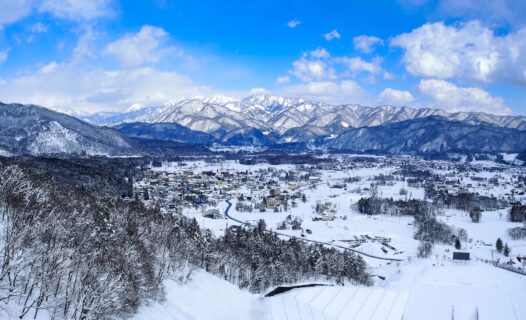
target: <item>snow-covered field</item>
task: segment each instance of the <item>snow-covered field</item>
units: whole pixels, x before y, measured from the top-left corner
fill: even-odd
[[[300,183],[297,190],[305,194],[307,201],[298,201],[297,206],[276,210],[240,212],[235,209],[238,197],[260,197],[269,190],[252,190],[242,185],[217,198],[217,207],[223,214],[229,198],[233,205],[228,214],[237,220],[251,222],[264,219],[268,228],[277,232],[277,226],[290,216],[302,220],[302,230],[279,230],[279,234],[346,247],[350,246],[348,240],[369,239],[353,249],[378,257],[397,259],[402,261],[388,261],[365,256],[370,273],[384,278],[375,277],[375,286],[367,288],[351,286],[339,287],[328,286],[297,289],[269,298],[251,294],[203,272],[196,272],[187,286],[166,281],[167,301],[144,308],[135,319],[402,319],[457,319],[526,319],[526,276],[495,267],[489,262],[497,260],[502,262],[526,255],[526,240],[511,240],[506,231],[521,224],[507,221],[508,208],[483,212],[480,223],[473,223],[466,211],[444,208],[437,218],[453,227],[466,229],[469,240],[463,241],[461,251],[471,252],[471,260],[463,263],[452,261],[453,246],[436,244],[430,257],[426,259],[416,258],[418,241],[414,239],[413,216],[365,215],[357,211],[356,204],[361,197],[371,197],[373,191],[380,198],[425,200],[424,187],[410,186],[399,172],[402,165],[412,161],[425,168],[426,162],[416,159],[389,160],[378,157],[379,161],[368,163],[361,162],[332,169],[319,169],[319,178],[316,183]],[[525,201],[525,195],[521,195],[517,177],[526,175],[524,168],[508,167],[488,161],[477,161],[470,164],[467,170],[447,161],[428,162],[433,173],[453,182],[462,190],[514,201]],[[234,161],[211,162],[187,162],[184,166],[168,163],[154,171],[175,173],[190,169],[195,173],[209,171],[248,172],[252,174],[268,169],[285,172],[303,170],[293,165],[243,165]],[[235,220],[203,218],[203,208],[186,207],[182,214],[196,218],[202,227],[211,229],[217,237],[229,226],[239,224]],[[334,220],[313,221],[317,204],[322,204],[329,209]],[[512,250],[509,258],[495,251],[495,240],[500,237]],[[396,177],[384,184],[372,187],[380,175]],[[374,238],[390,238],[390,249]],[[288,190],[287,182],[279,181],[280,190]],[[336,189],[335,184],[345,185]]]

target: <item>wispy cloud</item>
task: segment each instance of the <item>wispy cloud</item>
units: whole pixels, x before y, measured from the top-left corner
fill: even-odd
[[[117,57],[124,66],[139,66],[148,63],[157,63],[161,58],[161,57],[170,53],[179,56],[183,55],[182,51],[172,46],[165,46],[164,44],[167,40],[169,36],[167,32],[162,28],[146,25],[141,28],[139,32],[128,34],[117,40],[107,45],[104,53],[110,55]]]
[[[412,94],[408,91],[397,90],[392,88],[386,88],[380,93],[379,98],[379,102],[386,104],[401,105],[405,105],[408,103],[412,102],[414,99]]]
[[[353,43],[356,50],[366,53],[371,53],[374,49],[376,46],[380,46],[384,43],[382,39],[378,38],[379,37],[362,35],[353,38]]]
[[[322,35],[328,41],[330,41],[334,39],[340,39],[341,37],[340,33],[335,29],[334,29],[328,33]]]
[[[41,0],[38,7],[38,11],[49,13],[57,17],[72,20],[90,20],[112,15],[114,13],[111,6],[113,2],[112,0]]]
[[[299,20],[295,19],[292,20],[288,22],[287,21],[287,26],[292,29],[293,29],[300,25],[302,23]]]
[[[44,24],[40,22],[34,24],[29,26],[29,30],[34,33],[43,33],[48,31],[48,27]]]
[[[2,63],[6,61],[7,60],[10,49],[10,48],[6,49],[5,49],[1,51],[0,52],[0,63]]]
[[[285,84],[290,82],[291,81],[289,77],[287,76],[281,76],[277,78],[276,81],[279,84]]]
[[[5,24],[13,23],[21,19],[30,13],[33,6],[33,0],[18,0],[20,1],[12,0],[7,1],[0,1],[0,27]]]

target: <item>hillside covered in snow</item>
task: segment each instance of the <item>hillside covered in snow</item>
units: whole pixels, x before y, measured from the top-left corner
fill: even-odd
[[[0,104],[0,153],[16,154],[29,154],[36,155],[55,154],[86,155],[90,156],[101,155],[123,155],[133,153],[134,147],[127,137],[110,128],[94,126],[70,116],[37,106],[17,104]]]

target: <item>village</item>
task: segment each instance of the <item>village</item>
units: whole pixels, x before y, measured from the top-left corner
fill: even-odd
[[[146,169],[143,179],[134,183],[134,198],[139,199],[150,205],[158,205],[165,214],[182,214],[193,218],[220,236],[225,227],[235,225],[253,226],[261,219],[265,220],[268,228],[286,236],[309,239],[352,249],[358,248],[369,254],[387,258],[406,258],[415,251],[416,243],[412,237],[412,219],[406,209],[397,207],[390,208],[390,215],[360,215],[358,205],[360,199],[375,198],[397,201],[433,201],[441,204],[440,220],[449,221],[458,215],[467,214],[451,208],[452,202],[465,203],[466,209],[475,203],[482,203],[504,220],[510,203],[525,201],[524,167],[504,166],[491,161],[459,162],[441,160],[431,161],[414,157],[336,156],[322,159],[318,164],[293,164],[270,165],[265,163],[243,164],[239,161],[214,158],[195,161],[167,162],[151,165]],[[398,225],[392,234],[386,236],[386,223]],[[226,215],[229,200],[232,206]]]
[[[313,188],[321,181],[319,172],[312,168],[297,168],[286,170],[282,169],[278,170],[271,167],[252,171],[239,171],[228,169],[202,170],[193,170],[197,165],[192,166],[183,162],[170,167],[167,171],[153,169],[147,172],[144,180],[136,184],[134,192],[135,196],[143,200],[159,204],[162,210],[167,213],[183,213],[183,208],[205,209],[204,214],[213,218],[218,218],[222,215],[217,209],[213,209],[218,203],[227,199],[235,198],[239,200],[237,209],[249,212],[256,210],[263,211],[270,210],[275,211],[286,210],[289,205],[294,208],[298,206],[298,202],[306,199],[300,189],[300,185],[304,188]]]

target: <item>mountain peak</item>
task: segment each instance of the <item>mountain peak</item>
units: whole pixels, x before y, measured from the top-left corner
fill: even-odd
[[[123,112],[126,113],[138,111],[144,108],[144,105],[138,103],[134,103]]]

